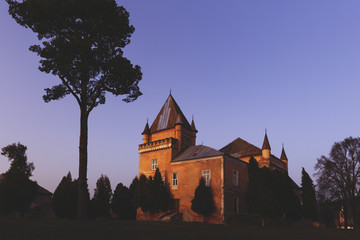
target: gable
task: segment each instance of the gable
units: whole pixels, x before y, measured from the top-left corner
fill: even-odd
[[[261,155],[261,149],[255,146],[240,138],[235,139],[235,140],[219,150],[220,151],[224,153],[234,157],[237,158],[255,155]]]

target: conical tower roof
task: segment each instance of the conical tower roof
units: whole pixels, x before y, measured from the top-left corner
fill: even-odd
[[[197,130],[195,126],[194,119],[192,119],[191,126],[191,128],[192,130],[197,132]]]
[[[151,126],[150,128],[150,132],[152,133],[171,128],[173,128],[177,122],[178,118],[182,122],[183,126],[184,127],[190,130],[191,130],[191,126],[182,112],[180,108],[174,99],[171,94],[170,94]]]
[[[271,149],[267,135],[267,133],[265,133],[264,142],[263,143],[262,150],[266,149],[271,150]]]
[[[282,151],[281,155],[280,160],[284,160],[288,161],[288,159],[285,152],[284,147],[283,145],[282,147]]]
[[[144,131],[143,130],[142,134],[150,134],[150,129],[148,123],[148,121],[145,126]]]

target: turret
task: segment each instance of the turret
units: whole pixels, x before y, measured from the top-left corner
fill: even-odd
[[[143,144],[149,143],[150,131],[150,127],[149,129],[148,121],[145,126],[143,133],[142,131],[143,139]]]
[[[266,159],[270,159],[271,151],[271,149],[267,135],[266,131],[265,133],[264,142],[263,141],[262,152],[262,158]]]
[[[284,147],[284,143],[282,146],[282,151],[281,155],[280,160],[284,162],[286,172],[287,170],[288,172],[288,159],[285,152]]]
[[[196,145],[196,133],[198,132],[195,126],[194,119],[194,117],[192,117],[191,127],[193,134],[192,141],[191,145],[194,146]]]
[[[183,142],[182,135],[182,128],[184,123],[183,122],[180,114],[179,114],[175,123],[175,137],[178,141],[178,149],[180,153],[182,150],[182,140]]]

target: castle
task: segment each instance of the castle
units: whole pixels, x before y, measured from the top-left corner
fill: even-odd
[[[219,150],[202,145],[196,145],[196,136],[197,132],[194,121],[189,123],[171,94],[170,94],[151,126],[147,123],[142,133],[143,143],[139,145],[139,175],[153,176],[157,167],[160,171],[164,181],[168,184],[174,200],[172,211],[182,214],[182,221],[203,221],[203,217],[191,210],[191,201],[194,196],[194,192],[202,176],[205,180],[206,185],[211,187],[214,199],[215,209],[214,213],[207,217],[207,221],[213,223],[221,223],[247,215],[245,196],[248,180],[247,165],[252,156],[258,161],[260,167],[266,167],[284,172],[288,172],[288,160],[283,147],[280,159],[271,154],[271,149],[266,132],[261,149],[240,138],[238,138]],[[136,219],[146,219],[144,213],[139,208]]]

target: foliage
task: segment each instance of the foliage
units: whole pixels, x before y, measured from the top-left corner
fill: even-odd
[[[94,196],[92,200],[92,205],[94,216],[95,217],[107,218],[110,217],[110,202],[112,194],[112,191],[110,182],[109,178],[105,175],[101,175],[99,179],[98,179],[96,183],[96,187],[94,190]]]
[[[37,184],[29,179],[30,176],[32,176],[32,172],[35,168],[33,163],[28,163],[26,153],[27,147],[19,143],[14,143],[2,148],[1,154],[7,157],[11,163],[8,171],[4,174],[3,179],[0,184],[0,213],[7,214],[14,212],[18,212],[20,216],[24,216],[25,212],[29,209],[32,201],[35,196],[37,189]]]
[[[56,216],[60,218],[63,218],[72,219],[76,218],[77,210],[77,180],[72,180],[71,174],[70,172],[65,176],[64,176],[55,191],[52,198],[52,207]]]
[[[131,191],[125,186],[121,183],[119,183],[114,191],[114,192],[111,203],[111,207],[113,212],[117,214],[118,218],[123,220],[130,219],[135,219],[136,213],[136,209],[134,210],[133,202],[132,200]]]
[[[167,211],[169,208],[171,196],[168,187],[162,180],[161,174],[158,168],[157,168],[153,178],[151,175],[148,179],[143,173],[139,178],[138,182],[134,180],[132,184],[136,185],[136,189],[134,193],[134,205],[136,208],[140,207],[143,212],[148,212],[152,213],[162,211]]]
[[[191,204],[192,202],[191,208],[193,211],[204,216],[206,216],[210,214],[215,210],[215,206],[211,189],[211,187],[206,186],[205,181],[205,179],[201,177],[199,181],[199,184],[195,190],[194,198],[192,199]]]
[[[335,142],[330,151],[329,157],[321,156],[317,161],[315,168],[317,171],[317,188],[319,195],[319,200],[322,202],[340,202],[344,210],[345,226],[347,226],[348,214],[351,214],[355,222],[358,223],[359,219],[357,216],[356,206],[358,203],[355,198],[359,196],[360,186],[360,138],[355,138],[349,137],[340,142]]]
[[[87,171],[88,118],[93,108],[106,102],[106,91],[116,96],[127,95],[122,101],[129,102],[136,100],[142,94],[139,89],[138,84],[142,77],[140,66],[135,66],[123,56],[123,48],[130,42],[130,38],[135,28],[129,24],[129,14],[123,6],[118,6],[115,0],[26,0],[19,2],[12,0],[6,0],[9,6],[9,13],[20,25],[31,29],[43,43],[31,46],[29,50],[36,53],[41,57],[39,70],[43,72],[57,76],[61,83],[45,90],[44,102],[61,99],[70,94],[76,99],[80,109],[79,177],[79,194],[78,198],[79,204],[78,218],[86,219]]]
[[[311,178],[304,168],[302,168],[302,174],[301,189],[302,205],[303,215],[306,219],[307,218],[314,220],[317,220],[317,205],[315,191],[315,187]]]
[[[249,174],[248,191],[246,196],[248,212],[258,214],[264,218],[267,217],[277,219],[285,216],[289,219],[298,219],[300,216],[300,204],[298,198],[294,193],[291,179],[287,175],[276,170],[272,171],[267,167],[259,168],[257,161],[252,157],[249,162]]]

